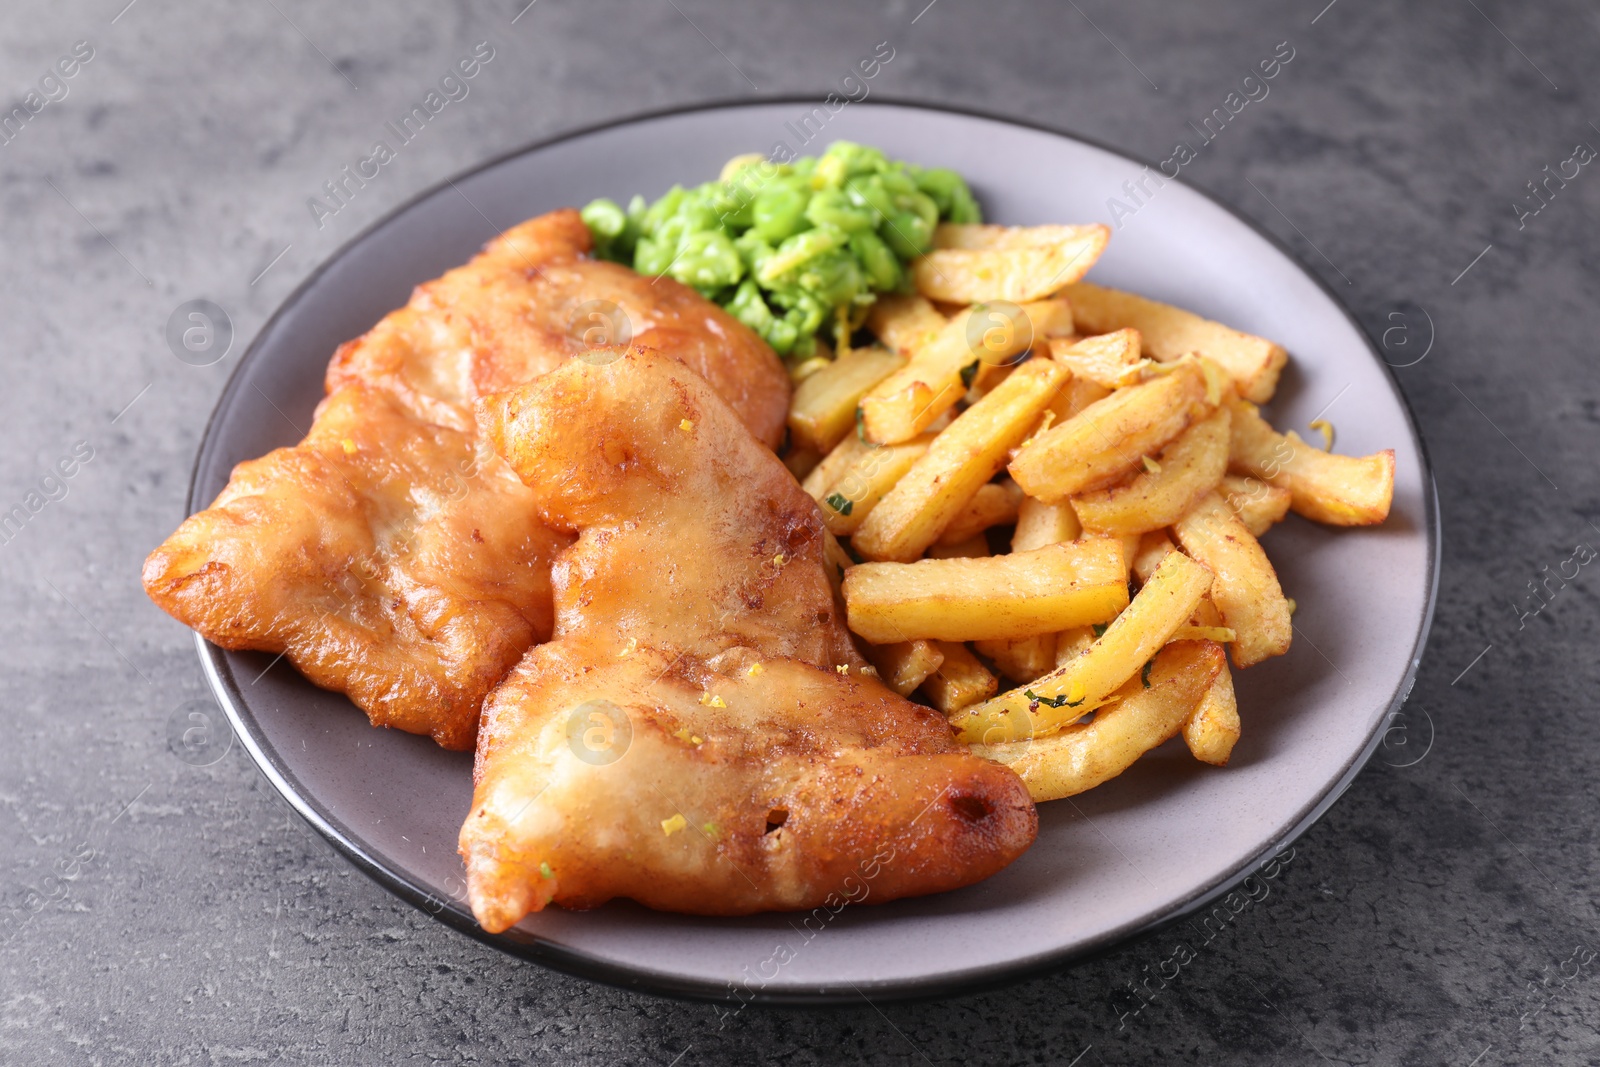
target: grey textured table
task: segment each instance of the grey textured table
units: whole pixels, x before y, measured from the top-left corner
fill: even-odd
[[[10,4],[0,48],[7,109],[33,89],[36,112],[0,137],[1,512],[22,505],[27,522],[0,532],[5,743],[0,744],[0,1063],[438,1062],[707,1063],[1328,1063],[1478,1065],[1600,1062],[1600,934],[1595,923],[1596,607],[1588,546],[1600,544],[1600,378],[1594,370],[1594,222],[1600,179],[1575,161],[1535,201],[1526,183],[1560,171],[1580,143],[1600,146],[1593,67],[1600,27],[1593,5],[1466,0],[1384,7],[1362,0],[1219,4],[943,2],[736,10],[696,0],[609,4],[514,0],[455,6],[269,0],[225,7],[161,0]],[[1270,892],[1205,941],[1182,925],[1069,969],[957,1000],[824,1010],[718,1010],[595,986],[509,959],[435,924],[366,881],[295,817],[236,746],[216,764],[191,767],[168,749],[173,714],[206,692],[188,633],[148,604],[137,583],[140,560],[181,518],[190,463],[209,409],[244,345],[277,303],[335,247],[418,191],[473,163],[558,131],[672,103],[828,90],[880,41],[896,49],[872,92],[1015,114],[1158,160],[1283,40],[1296,59],[1183,175],[1275,232],[1348,301],[1394,363],[1433,454],[1446,534],[1438,615],[1412,699],[1372,764],[1297,849]],[[497,52],[471,89],[333,217],[315,218],[306,201],[480,40]],[[200,368],[176,360],[163,334],[173,308],[202,296],[226,308],[236,331],[229,357]],[[47,76],[83,40],[71,78]],[[1174,945],[1199,946],[1171,978]]]

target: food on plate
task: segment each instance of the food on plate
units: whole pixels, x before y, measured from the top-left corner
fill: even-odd
[[[1042,299],[1079,280],[1099,258],[1109,240],[1110,228],[1104,225],[1037,227],[1007,227],[970,224],[941,224],[934,233],[934,249],[913,262],[913,280],[918,291],[931,300],[966,304],[1000,300],[1021,303]]]
[[[610,199],[595,199],[582,210],[602,257],[629,264],[644,275],[666,275],[698,290],[757,332],[780,354],[805,357],[818,350],[817,331],[826,326],[837,347],[844,348],[877,294],[902,290],[909,261],[930,251],[938,222],[978,223],[981,214],[965,182],[954,171],[891,161],[879,150],[842,141],[831,144],[820,156],[775,162],[754,154],[730,159],[718,179],[688,190],[676,185],[652,204],[635,195],[626,210]]]
[[[1216,679],[1225,675],[1226,665],[1222,647],[1210,641],[1181,641],[1166,645],[1154,656],[1152,669],[1142,678],[1129,679],[1114,696],[1118,698],[1093,716],[1092,721],[1071,725],[1052,735],[1026,741],[973,746],[975,751],[1004,763],[1021,776],[1037,803],[1082,793],[1120,774],[1145,753],[1177,735]]]
[[[1242,731],[1231,669],[1243,669],[1289,650],[1292,608],[1258,539],[1290,511],[1337,526],[1382,522],[1393,498],[1393,451],[1342,457],[1270,428],[1255,405],[1270,398],[1288,355],[1281,346],[1182,309],[1080,280],[1104,250],[1109,232],[1095,226],[940,225],[931,252],[910,264],[914,292],[882,296],[865,319],[880,346],[906,362],[875,355],[874,384],[851,378],[860,396],[855,435],[845,435],[805,480],[853,564],[841,567],[848,620],[902,686],[948,713],[961,738],[1019,770],[1040,802],[1097,785],[1176,733],[1203,762],[1225,765]],[[1017,687],[997,693],[997,675]]]
[[[959,415],[931,441],[866,518],[852,538],[853,547],[868,560],[913,561],[942,534],[1005,465],[1010,451],[1025,439],[1069,373],[1051,360],[1034,360],[1020,366],[999,385]]]
[[[1221,496],[1212,491],[1171,527],[1179,549],[1209,569],[1214,577],[1208,594],[1223,622],[1235,635],[1230,648],[1235,666],[1244,668],[1287,651],[1292,639],[1289,606],[1265,551]]]
[[[1200,499],[1218,487],[1227,469],[1229,450],[1229,411],[1222,407],[1176,436],[1126,482],[1103,489],[1084,492],[1071,500],[1083,528],[1100,533],[1115,534],[1142,533],[1170,526],[1188,514]]]
[[[1208,401],[1205,376],[1199,362],[1182,362],[1167,373],[1114,392],[1064,422],[1042,430],[1022,447],[1010,464],[1011,473],[1027,494],[1052,503],[1107,484],[1147,467],[1146,460],[1217,405]]]
[[[872,643],[891,643],[923,638],[956,641],[1018,638],[1112,620],[1128,603],[1127,577],[1120,544],[1112,539],[1096,539],[983,558],[925,559],[910,563],[866,562],[848,569],[843,584],[851,630]]]
[[[1102,334],[1130,327],[1140,333],[1145,351],[1157,360],[1170,361],[1191,354],[1205,356],[1220,365],[1234,380],[1240,397],[1257,404],[1270,401],[1288,357],[1281,345],[1238,331],[1178,308],[1129,293],[1080,282],[1069,287],[1066,293],[1085,332]]]
[[[987,743],[1040,737],[1075,721],[1107,701],[1124,683],[1138,674],[1196,610],[1214,580],[1211,571],[1178,551],[1168,554],[1122,612],[1111,619],[1083,651],[1024,689],[1016,689],[962,710],[951,719],[963,740]]]
[[[1247,473],[1290,492],[1290,508],[1307,518],[1332,525],[1368,525],[1382,522],[1388,515],[1393,493],[1394,453],[1390,448],[1365,457],[1339,456],[1307,444],[1293,431],[1281,436],[1263,419],[1254,405],[1235,396],[1229,399],[1232,416],[1230,463]]]
[[[479,443],[471,407],[478,395],[523,383],[621,333],[685,362],[718,390],[758,439],[775,446],[782,437],[789,396],[789,378],[769,348],[726,313],[671,279],[646,279],[619,265],[588,259],[589,231],[571,209],[541,216],[505,231],[469,263],[417,288],[409,303],[336,352],[327,374],[328,392],[303,443],[242,464],[212,507],[192,517],[145,561],[144,584],[154,602],[220,646],[280,654],[318,685],[345,692],[375,723],[427,735],[449,749],[472,748],[482,699],[530,645],[551,633],[549,563],[566,538],[538,524],[534,499],[499,458]]]
[[[944,326],[913,352],[907,365],[878,382],[860,402],[861,436],[870,443],[890,444],[905,440],[925,430],[963,400],[974,376],[984,364],[1006,367],[1031,348],[1035,339],[1068,334],[1073,328],[1070,306],[1063,301],[1050,299],[1022,305],[974,306],[948,320]]]
[[[144,563],[144,587],[159,606],[221,647],[281,653],[312,682],[347,694],[375,723],[433,737],[445,748],[468,749],[474,744],[481,700],[532,643],[549,637],[553,618],[549,574],[552,559],[570,538],[540,524],[532,495],[496,457],[481,457],[476,438],[449,427],[418,422],[388,393],[356,382],[325,399],[305,441],[236,466],[229,484],[209,508],[189,518]]]
[[[774,448],[781,442],[790,396],[789,383],[770,349],[727,314],[685,286],[668,279],[644,277],[620,265],[593,258],[589,231],[571,208],[541,215],[504,231],[469,262],[417,287],[407,305],[387,315],[364,336],[340,346],[328,367],[328,392],[356,379],[387,390],[420,420],[474,433],[473,404],[478,397],[522,384],[597,346],[628,342],[673,355],[699,373],[730,403],[757,437]]]
[[[963,179],[839,141],[817,157],[778,163],[741,155],[714,181],[622,207],[603,199],[514,226],[334,355],[311,429],[300,444],[239,465],[225,491],[149,556],[144,584],[159,605],[221,646],[280,653],[317,684],[346,692],[374,721],[476,752],[474,803],[459,836],[473,910],[484,929],[498,933],[551,904],[587,908],[621,896],[661,909],[723,916],[815,906],[848,896],[852,880],[882,901],[968,885],[1004,868],[1034,840],[1038,802],[1076,795],[1111,779],[1176,736],[1198,761],[1226,766],[1243,731],[1233,674],[1290,650],[1294,609],[1260,540],[1290,512],[1337,527],[1382,523],[1394,500],[1394,451],[1353,458],[1316,447],[1261,416],[1288,358],[1282,346],[1176,307],[1085,281],[1112,236],[1106,225],[986,226]]]
[[[487,700],[478,751],[474,803],[460,835],[472,907],[484,929],[500,931],[551,902],[584,908],[621,895],[661,909],[713,915],[808,907],[847,895],[847,880],[866,881],[873,901],[939,891],[984,879],[1019,855],[1035,836],[1036,813],[1017,775],[956,743],[943,716],[888,690],[853,646],[825,572],[822,514],[783,466],[696,375],[675,361],[635,348],[608,362],[577,361],[518,389],[481,401],[486,435],[531,490],[545,524],[578,537],[555,566],[555,638],[534,648]]]

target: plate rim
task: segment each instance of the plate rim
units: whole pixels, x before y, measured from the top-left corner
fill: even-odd
[[[1411,404],[1392,366],[1383,358],[1366,329],[1333,288],[1278,237],[1203,186],[1181,177],[1177,180],[1268,243],[1309,279],[1353,328],[1390,382],[1420,462],[1427,577],[1426,600],[1407,668],[1394,687],[1387,707],[1361,748],[1280,839],[1155,917],[1137,918],[1072,948],[919,978],[743,991],[739,996],[732,984],[713,982],[635,964],[618,963],[514,930],[490,935],[460,906],[443,900],[369,853],[332,812],[323,810],[257,734],[257,722],[220,647],[193,633],[205,678],[240,741],[256,765],[288,803],[351,864],[383,888],[439,922],[503,952],[570,975],[632,991],[703,1002],[808,1007],[854,1003],[870,994],[887,1000],[922,1000],[979,992],[1097,958],[1130,941],[1163,930],[1204,909],[1296,841],[1332,807],[1371,758],[1393,718],[1412,691],[1435,616],[1442,561],[1440,511],[1432,461]],[[521,156],[604,131],[698,112],[824,102],[819,94],[794,93],[759,99],[722,98],[632,113],[559,132],[490,157],[430,185],[381,215],[330,253],[275,307],[238,359],[205,422],[193,462],[185,506],[190,516],[210,503],[198,499],[200,475],[215,446],[221,418],[243,386],[243,371],[259,356],[264,338],[333,266],[374,233],[452,185]],[[886,95],[853,106],[909,109],[982,120],[1026,129],[1086,145],[1147,169],[1155,164],[1127,150],[1046,123],[964,106],[915,100]]]

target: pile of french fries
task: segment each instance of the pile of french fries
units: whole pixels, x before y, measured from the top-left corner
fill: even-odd
[[[885,684],[945,711],[962,741],[1017,770],[1037,802],[1069,796],[1102,784],[1178,733],[1198,760],[1225,765],[1241,731],[1230,666],[1240,671],[1290,649],[1294,609],[1258,539],[1289,512],[1333,526],[1370,525],[1386,519],[1393,494],[1394,451],[1359,457],[1338,455],[1270,427],[1256,407],[1271,398],[1288,356],[1282,347],[1171,306],[1081,281],[1110,236],[1105,226],[1010,227],[947,224],[938,227],[934,250],[912,265],[917,294],[880,298],[867,322],[878,342],[804,367],[792,401],[787,462],[821,507],[850,628],[864,640]]]

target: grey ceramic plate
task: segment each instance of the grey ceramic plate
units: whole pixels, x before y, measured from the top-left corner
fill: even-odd
[[[200,644],[205,669],[243,744],[285,797],[343,853],[389,889],[471,936],[562,970],[642,989],[697,996],[791,1002],[952,992],[1072,960],[1209,904],[1292,840],[1334,802],[1378,744],[1386,718],[1407,695],[1431,617],[1437,570],[1437,507],[1423,449],[1391,375],[1343,306],[1279,246],[1208,196],[1170,182],[1118,229],[1092,279],[1178,304],[1286,345],[1294,360],[1268,413],[1279,426],[1301,429],[1322,412],[1338,425],[1340,451],[1397,450],[1397,482],[1392,517],[1378,530],[1329,531],[1293,517],[1266,538],[1286,590],[1300,603],[1292,652],[1237,676],[1245,734],[1226,770],[1201,766],[1173,743],[1091,794],[1043,806],[1038,841],[1016,864],[981,885],[934,898],[852,907],[803,929],[791,915],[719,920],[659,914],[623,902],[588,912],[545,911],[503,936],[484,935],[464,905],[456,833],[471,803],[470,757],[441,751],[424,738],[374,728],[341,696],[313,688],[285,664]],[[705,181],[732,155],[784,143],[811,153],[836,138],[878,145],[892,156],[963,170],[994,222],[1031,223],[1099,220],[1143,163],[1068,136],[990,118],[903,104],[856,103],[831,116],[815,141],[802,147],[795,132],[813,104],[796,100],[662,114],[568,135],[488,164],[425,194],[351,242],[290,297],[243,357],[215,411],[198,456],[189,505],[198,510],[218,493],[235,463],[297,440],[322,392],[323,370],[332,350],[405,301],[412,286],[462,262],[500,229],[553,208]]]

